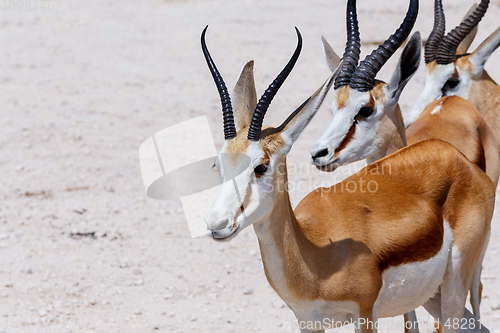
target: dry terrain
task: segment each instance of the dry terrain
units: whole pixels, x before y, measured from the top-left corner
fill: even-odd
[[[296,41],[294,26],[300,28],[305,42],[299,62],[273,103],[265,124],[278,125],[291,111],[320,86],[330,73],[324,60],[319,37],[323,34],[340,54],[345,43],[345,0],[120,0],[71,0],[39,1],[37,9],[21,0],[18,8],[8,6],[15,1],[0,1],[0,110],[0,333],[29,332],[299,332],[294,316],[266,282],[255,233],[250,227],[230,243],[219,244],[209,240],[189,239],[181,202],[152,200],[146,196],[141,177],[138,155],[139,145],[151,135],[167,127],[198,116],[207,115],[218,148],[223,143],[219,98],[199,48],[199,35],[206,24],[211,24],[206,39],[222,74],[231,87],[245,62],[254,58],[257,89],[262,93],[292,54]],[[293,149],[288,160],[295,168],[290,181],[300,184],[292,194],[294,206],[310,190],[322,183],[330,184],[355,171],[354,167],[340,169],[333,174],[321,174],[310,166],[308,150],[330,119],[328,109],[332,99],[328,99]],[[358,7],[364,56],[398,27],[406,11],[408,0],[359,0]],[[490,244],[484,263],[482,319],[493,332],[500,332],[500,216],[495,213]],[[494,0],[481,25],[473,48],[499,26],[500,6]],[[448,28],[455,26],[474,1],[470,0],[445,0]],[[422,67],[401,96],[401,108],[408,111],[423,87]],[[416,28],[426,37],[432,28],[433,0],[422,0]],[[402,317],[382,321],[381,332],[402,332]],[[492,77],[500,81],[500,50],[486,64]],[[400,53],[382,69],[379,77],[388,81]],[[426,322],[427,316],[419,309],[420,319]]]

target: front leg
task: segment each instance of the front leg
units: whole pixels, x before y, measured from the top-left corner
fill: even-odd
[[[405,325],[405,333],[419,333],[418,322],[415,310],[410,312],[409,312],[404,315]]]
[[[320,325],[316,325],[317,322],[309,321],[311,322],[305,321],[300,321],[299,319],[298,325],[299,323],[300,332],[303,333],[325,333],[325,332]]]
[[[471,312],[466,308],[463,315],[459,331],[459,333],[489,333],[489,331]]]
[[[361,312],[357,321],[355,325],[355,333],[377,333],[378,323],[378,315],[376,310],[372,309],[372,310]]]

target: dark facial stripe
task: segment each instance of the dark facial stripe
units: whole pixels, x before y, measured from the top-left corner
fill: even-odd
[[[350,128],[346,135],[339,146],[335,151],[335,155],[336,154],[343,150],[349,143],[353,138],[356,130],[356,122],[353,122],[353,123]]]

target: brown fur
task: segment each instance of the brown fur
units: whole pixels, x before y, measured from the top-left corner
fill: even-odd
[[[248,128],[244,128],[244,129],[239,131],[236,137],[232,139],[227,141],[227,147],[225,151],[227,153],[240,153],[246,151],[250,143],[250,142],[247,138]]]
[[[399,139],[396,141],[401,141],[403,145],[398,148],[398,149],[407,145],[406,140],[404,121],[399,104],[397,104],[393,112],[395,124],[393,123],[398,134],[399,134]],[[385,105],[386,101],[386,97],[385,92],[383,88],[387,85],[387,83],[377,80],[374,88],[370,92],[370,96],[375,99],[377,103],[381,105]],[[384,117],[383,120],[390,121],[392,122],[388,117]]]
[[[399,134],[399,130],[388,116],[384,116],[381,120],[378,127],[377,132],[377,144],[381,147],[381,151],[374,158],[378,159],[388,155],[406,146],[406,135],[403,131],[403,135]],[[404,122],[402,126],[404,132]]]
[[[470,284],[470,277],[487,235],[494,204],[494,188],[487,176],[450,145],[438,140],[431,140],[415,144],[385,158],[330,188],[317,189],[304,198],[293,214],[287,191],[275,191],[275,204],[271,214],[269,232],[283,262],[283,267],[267,267],[265,257],[265,246],[261,243],[266,276],[277,293],[288,303],[287,293],[278,289],[273,281],[273,270],[283,269],[288,288],[293,294],[293,299],[337,301],[350,300],[358,303],[362,312],[367,316],[378,296],[382,283],[382,274],[385,269],[406,263],[427,260],[436,254],[442,246],[443,220],[448,220],[454,233],[455,244],[464,255],[463,276],[464,285]],[[346,190],[348,182],[367,184],[372,181],[378,183],[378,190],[372,193],[363,193],[360,188],[352,192]],[[283,169],[276,173],[275,186],[286,182],[286,165],[280,162]]]
[[[463,71],[471,72],[472,73],[474,69],[474,67],[467,56],[465,57],[460,57],[460,58],[456,60],[455,65],[454,75],[459,76],[458,70],[457,67],[461,69]]]
[[[274,197],[269,219],[265,223],[253,225],[258,235],[266,275],[271,285],[288,305],[302,300],[353,301],[359,305],[359,313],[362,318],[372,319],[373,307],[382,286],[382,273],[390,267],[427,260],[436,254],[442,246],[443,224],[445,219],[449,222],[454,234],[454,244],[464,256],[461,267],[463,284],[468,286],[475,266],[488,232],[493,209],[495,191],[491,182],[486,175],[449,144],[438,140],[429,140],[412,145],[369,166],[338,184],[328,189],[317,189],[305,197],[293,212],[287,188],[286,158],[282,155],[273,173]],[[286,144],[278,130],[263,131],[261,146],[265,160],[275,154]],[[236,138],[227,142],[225,152],[245,153],[251,143],[246,138],[248,129],[241,127]],[[371,182],[377,186],[376,191],[367,193],[360,188],[354,191],[347,190],[351,182],[368,187]],[[283,265],[267,264],[275,249]],[[348,89],[338,99],[347,101]],[[362,327],[362,332],[373,332],[369,327]],[[296,113],[291,121],[298,119]]]
[[[375,106],[375,99],[373,95],[373,91],[374,90],[370,91],[370,99],[366,106],[369,107],[374,108]]]
[[[500,169],[500,159],[498,155],[498,148],[493,134],[491,130],[479,113],[477,109],[469,102],[457,96],[452,96],[448,97],[444,97],[432,103],[425,109],[421,115],[407,130],[407,135],[408,145],[431,138],[437,138],[449,142],[467,157],[471,161],[485,171],[496,187],[498,182]],[[431,114],[438,105],[442,105],[440,111],[433,114]]]
[[[455,75],[459,78],[459,73],[458,69],[463,72],[468,72],[471,76],[471,85],[469,90],[468,99],[477,109],[493,132],[497,142],[500,142],[500,117],[498,116],[500,113],[500,86],[490,77],[486,71],[483,71],[479,77],[474,76],[474,67],[469,58],[475,54],[473,52],[471,55],[463,56],[456,60],[454,64],[455,68]],[[436,66],[436,62],[432,62],[427,65],[427,71],[430,73],[434,71]],[[476,52],[482,47],[480,46],[475,52]],[[500,145],[498,148],[500,155]],[[487,42],[485,41],[482,45]]]
[[[432,72],[435,68],[437,64],[437,62],[436,61],[432,61],[434,62],[429,62],[431,63],[427,64],[427,70],[428,72]]]
[[[279,133],[277,133],[265,137],[265,138],[260,141],[263,149],[266,152],[270,155],[274,154],[280,150],[285,146],[285,143],[282,137]]]
[[[500,88],[496,82],[490,77],[486,71],[483,71],[481,77],[472,81],[470,90],[469,91],[469,100],[478,110],[486,122],[491,128],[495,136],[497,142],[500,142]]]
[[[376,83],[374,87],[370,92],[370,100],[373,104],[373,108],[376,104],[372,102],[374,98],[376,102],[380,104],[385,104],[386,100],[386,97],[383,88],[388,84],[384,82],[376,79]]]
[[[344,108],[346,105],[349,98],[350,92],[350,87],[348,86],[344,86],[337,91],[337,105],[339,110]]]

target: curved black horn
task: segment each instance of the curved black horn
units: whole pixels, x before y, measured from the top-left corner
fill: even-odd
[[[437,63],[445,65],[454,62],[459,56],[456,55],[456,51],[459,45],[462,41],[482,19],[488,8],[489,4],[489,0],[482,0],[481,2],[470,16],[444,37],[439,45],[437,53]]]
[[[335,90],[350,84],[351,78],[357,67],[360,56],[360,45],[359,29],[356,10],[356,0],[348,0],[346,12],[347,40],[345,51],[343,55],[340,71],[335,80],[334,85]]]
[[[264,117],[272,100],[288,76],[292,70],[300,54],[302,46],[302,38],[299,30],[295,27],[298,39],[298,43],[294,53],[287,64],[281,72],[266,90],[260,99],[254,111],[248,133],[248,139],[252,141],[259,141],[260,139],[261,129]]]
[[[205,36],[208,24],[203,31],[201,37],[201,44],[202,50],[206,60],[208,66],[218,90],[220,96],[222,107],[223,116],[224,134],[225,140],[229,140],[236,137],[237,134],[234,121],[233,109],[232,106],[231,99],[224,81],[211,57],[205,42]]]
[[[434,26],[432,32],[431,32],[425,45],[425,63],[428,64],[436,60],[437,58],[437,53],[439,45],[443,38],[445,33],[445,17],[443,8],[441,0],[435,0],[434,9]]]
[[[382,67],[387,61],[403,43],[410,33],[413,27],[417,17],[419,4],[419,0],[410,0],[410,4],[405,18],[403,22],[393,35],[363,60],[358,67],[353,75],[350,85],[352,88],[361,92],[365,92],[371,90],[374,85],[376,75]]]

